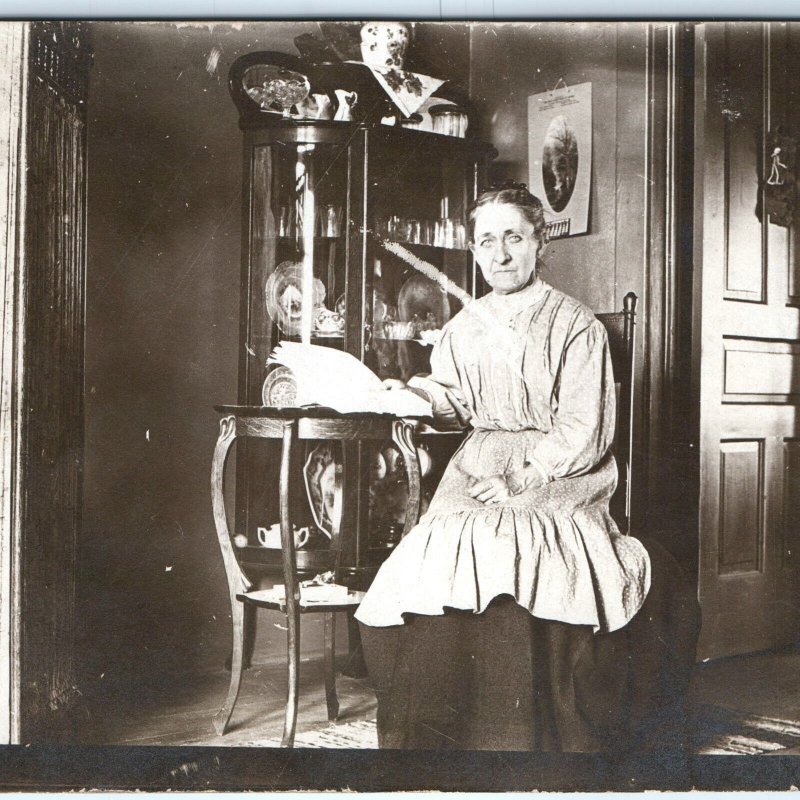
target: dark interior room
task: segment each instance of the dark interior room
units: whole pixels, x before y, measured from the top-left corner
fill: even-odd
[[[514,22],[409,22],[405,74],[440,79],[439,96],[468,119],[465,137],[415,129],[414,115],[358,118],[360,100],[338,100],[338,121],[246,107],[232,90],[235,65],[308,62],[323,41],[341,56],[358,37],[362,22],[108,22],[3,23],[0,59],[13,67],[0,99],[11,112],[0,142],[5,202],[0,209],[17,231],[5,244],[3,415],[3,524],[0,554],[0,641],[7,650],[2,741],[19,744],[263,746],[286,745],[287,665],[287,607],[260,601],[286,580],[280,444],[238,440],[212,504],[211,469],[224,469],[225,419],[235,419],[236,434],[301,430],[235,409],[263,406],[264,359],[277,342],[265,281],[280,260],[276,194],[302,178],[300,165],[320,163],[319,199],[348,233],[337,249],[320,231],[327,260],[312,266],[326,284],[325,306],[341,323],[343,346],[385,379],[430,372],[426,348],[378,331],[404,328],[376,287],[380,278],[389,296],[396,256],[380,250],[367,224],[406,224],[405,247],[425,231],[424,217],[456,218],[456,243],[417,242],[411,250],[474,297],[486,290],[463,235],[467,205],[488,185],[532,184],[536,99],[588,87],[588,143],[579,137],[585,229],[563,235],[553,227],[536,275],[601,317],[630,310],[629,397],[618,387],[616,426],[627,438],[625,459],[618,458],[625,533],[660,543],[685,573],[703,616],[688,693],[690,751],[701,754],[790,754],[800,751],[800,656],[797,650],[798,393],[795,360],[800,350],[796,231],[792,193],[800,32],[798,23]],[[295,747],[378,748],[375,686],[364,663],[352,610],[336,607],[337,614],[302,614]],[[408,531],[413,503],[424,511],[460,438],[408,432],[397,425],[381,434],[395,458],[411,435],[402,493],[376,502],[368,486],[370,444],[342,443],[343,537],[334,572],[352,567],[350,593],[367,590],[380,562]],[[322,541],[307,479],[314,451],[296,446],[286,506]],[[236,563],[271,548],[276,560],[241,589],[263,593],[243,614],[244,653],[231,644],[236,624]],[[238,659],[245,659],[241,690],[229,723],[217,724]],[[74,86],[48,59],[48,47],[75,66]],[[439,330],[458,307],[445,294],[443,316],[427,327]],[[335,675],[339,715],[331,715],[330,674]],[[301,330],[281,329],[280,339],[301,341]],[[258,221],[271,202],[276,220]],[[296,217],[297,236],[314,240]],[[377,462],[391,472],[386,448]],[[377,513],[387,525],[368,530]]]

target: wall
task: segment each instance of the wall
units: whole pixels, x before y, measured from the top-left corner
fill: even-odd
[[[553,241],[545,255],[546,279],[600,313],[620,309],[623,295],[632,289],[641,295],[644,231],[646,78],[645,73],[646,25],[638,23],[512,23],[473,27],[471,39],[471,96],[482,125],[481,136],[492,142],[499,152],[494,169],[494,178],[528,182],[527,97],[553,88],[561,78],[568,84],[592,82],[593,128],[593,162],[589,234]]]
[[[250,50],[294,51],[293,37],[318,30],[314,23],[179,24],[108,22],[92,25],[95,60],[89,99],[89,184],[85,506],[80,585],[85,685],[142,674],[156,683],[158,671],[220,667],[231,645],[227,589],[211,513],[209,486],[210,461],[219,425],[213,404],[236,401],[241,189],[241,133],[225,80],[233,59]],[[468,78],[468,29],[462,25],[419,25],[415,33],[416,69],[436,74],[445,67],[465,84]],[[256,659],[280,653],[285,635],[263,613]],[[304,621],[303,649],[306,653],[319,647],[318,619]]]
[[[210,462],[219,422],[212,404],[236,401],[241,157],[237,115],[226,88],[227,64],[248,48],[287,49],[302,26],[260,27],[245,38],[234,26],[103,23],[92,28],[95,62],[90,89],[86,453],[83,598],[86,606],[87,665],[91,674],[113,679],[114,669],[135,669],[142,658],[177,669],[196,660],[219,662],[229,634],[226,585],[210,510],[208,487]],[[216,68],[209,60],[215,47],[223,53]]]

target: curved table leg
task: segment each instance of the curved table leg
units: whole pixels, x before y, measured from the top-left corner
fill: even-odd
[[[289,506],[289,493],[291,454],[295,428],[295,421],[286,421],[283,428],[282,447],[279,482],[280,522],[286,606],[287,631],[288,689],[284,728],[281,747],[293,747],[297,719],[300,648],[299,628],[300,624],[300,592],[296,569],[296,559],[294,537],[290,521]]]
[[[326,702],[329,722],[337,720],[339,712],[339,704],[336,689],[335,656],[335,625],[336,621],[334,612],[325,612],[324,617],[324,661]]]
[[[214,719],[214,727],[218,734],[222,735],[226,732],[238,696],[241,680],[243,664],[244,622],[243,604],[236,597],[237,593],[247,591],[251,585],[240,569],[232,545],[224,503],[224,494],[223,490],[225,465],[230,448],[236,437],[235,417],[229,416],[220,420],[220,431],[212,460],[211,483],[212,505],[216,529],[228,581],[233,625],[233,641],[231,665],[231,678],[228,693],[224,706]]]
[[[414,440],[414,424],[407,420],[398,420],[392,423],[392,438],[403,456],[406,467],[409,493],[403,535],[404,537],[419,520],[421,504],[421,479],[419,459]]]

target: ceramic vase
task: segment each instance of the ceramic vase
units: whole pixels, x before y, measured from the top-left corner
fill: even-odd
[[[410,38],[410,32],[408,26],[401,22],[376,21],[365,23],[361,29],[361,50],[363,63],[374,67],[403,69],[406,52]]]

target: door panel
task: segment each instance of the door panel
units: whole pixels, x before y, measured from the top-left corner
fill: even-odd
[[[735,441],[722,442],[720,450],[720,514],[719,573],[728,575],[745,572],[756,572],[762,568],[763,529],[762,496],[763,474],[763,440]]]
[[[697,199],[695,218],[695,286],[696,328],[695,372],[700,386],[700,598],[704,617],[698,656],[710,658],[777,647],[792,641],[796,632],[795,561],[791,556],[800,490],[800,449],[797,444],[800,395],[800,316],[791,301],[798,274],[796,250],[787,230],[769,222],[762,214],[766,132],[789,122],[786,89],[790,55],[800,44],[798,30],[782,24],[728,23],[701,25],[697,41],[697,64],[695,152]]]
[[[761,45],[760,24],[741,25],[736,35],[726,35],[724,39],[724,58],[728,76],[726,83],[720,84],[717,93],[723,128],[725,160],[723,178],[725,183],[724,196],[728,233],[725,250],[725,282],[723,296],[727,299],[736,299],[760,302],[764,300],[764,288],[762,264],[763,228],[754,212],[756,196],[753,190],[760,168],[758,136],[742,135],[742,131],[759,131],[762,122],[763,92],[761,82],[753,78],[761,74],[763,53]]]

